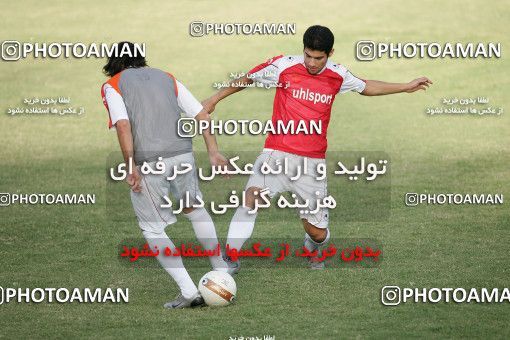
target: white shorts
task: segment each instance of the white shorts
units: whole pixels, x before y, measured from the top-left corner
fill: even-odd
[[[151,231],[157,233],[163,232],[167,226],[177,221],[173,211],[178,208],[180,199],[184,199],[188,190],[191,204],[196,203],[190,199],[197,197],[202,198],[202,194],[199,189],[196,168],[192,152],[164,159],[166,173],[159,175],[142,175],[141,185],[143,189],[138,193],[131,191],[131,201],[141,229],[145,231]],[[192,164],[192,170],[169,181],[167,177],[173,174],[173,168],[182,169],[181,163]],[[168,196],[172,202],[173,208],[161,208],[162,204],[166,203],[162,196]],[[147,164],[154,170],[156,161]]]
[[[276,194],[284,192],[291,192],[296,195],[298,200],[303,202],[307,199],[310,203],[307,210],[315,210],[317,199],[321,200],[327,196],[327,178],[318,180],[317,166],[321,163],[325,165],[325,159],[313,158],[301,156],[277,150],[266,149],[257,157],[253,168],[254,174],[251,175],[246,186],[245,190],[251,187],[256,187],[269,190],[269,197],[273,198]],[[300,218],[307,219],[309,223],[319,228],[327,228],[329,221],[329,213],[327,208],[320,208],[317,212],[310,214],[302,211],[303,209],[299,207],[298,212]],[[271,168],[276,169],[279,163],[283,168],[285,159],[287,159],[288,168],[288,173],[274,174],[263,175],[260,170],[265,161]],[[305,158],[307,165],[307,174],[299,176],[295,181],[290,179],[295,176],[300,165],[302,174]]]

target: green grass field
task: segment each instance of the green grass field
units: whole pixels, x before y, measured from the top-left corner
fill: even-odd
[[[92,206],[40,206],[16,205],[0,208],[0,287],[129,287],[129,304],[5,304],[0,306],[0,338],[213,338],[274,336],[278,339],[352,338],[509,338],[510,304],[407,303],[391,308],[380,303],[380,289],[387,284],[405,287],[509,287],[510,213],[507,205],[456,205],[405,207],[405,192],[452,193],[501,193],[510,199],[510,128],[507,110],[500,116],[426,116],[425,108],[439,106],[442,98],[488,96],[491,106],[510,110],[507,48],[509,40],[510,1],[487,2],[479,1],[428,1],[414,4],[406,1],[326,2],[265,1],[243,5],[231,1],[158,2],[125,1],[117,4],[101,1],[19,1],[2,5],[1,39],[34,42],[114,42],[126,40],[146,43],[148,64],[172,72],[201,100],[213,93],[212,83],[228,79],[229,72],[242,72],[277,54],[300,54],[304,29],[313,24],[328,25],[336,36],[334,60],[361,77],[402,83],[423,75],[429,77],[435,84],[426,92],[372,98],[351,94],[337,96],[328,133],[329,150],[340,152],[385,152],[391,159],[390,213],[361,222],[343,217],[329,221],[333,238],[376,238],[384,247],[384,261],[376,268],[345,268],[317,271],[298,268],[247,268],[235,277],[238,287],[238,301],[229,308],[169,311],[161,306],[177,294],[177,286],[161,268],[129,268],[118,261],[118,245],[122,240],[141,237],[128,197],[128,188],[119,182],[117,202],[106,182],[107,157],[118,150],[116,134],[107,130],[107,115],[100,98],[103,59],[31,59],[0,63],[0,110],[21,106],[24,98],[69,96],[73,106],[86,108],[83,116],[0,116],[0,192],[43,193],[47,192],[96,193],[98,202]],[[356,41],[365,39],[392,42],[501,42],[501,59],[384,59],[359,63],[353,54]],[[189,22],[197,20],[208,22],[296,22],[297,32],[295,36],[209,36],[194,39],[188,35]],[[274,91],[249,89],[222,102],[214,112],[218,119],[270,119]],[[259,217],[253,238],[302,238],[302,224],[288,211]],[[265,136],[219,136],[219,144],[226,153],[261,150]],[[184,218],[168,229],[170,237],[192,237],[191,224]],[[215,218],[218,234],[224,239],[232,213]],[[350,207],[358,215],[372,212],[372,205],[361,202]],[[191,276],[197,281],[207,268],[191,268]],[[194,149],[204,151],[203,141],[196,139]]]

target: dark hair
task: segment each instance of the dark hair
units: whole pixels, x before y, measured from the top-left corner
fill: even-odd
[[[113,53],[108,59],[107,64],[103,68],[103,73],[110,77],[112,77],[116,74],[130,67],[134,67],[135,68],[147,66],[147,64],[144,56],[137,52],[133,43],[124,41],[118,43],[116,53]],[[121,51],[125,51],[126,48],[130,53],[121,53]],[[125,46],[127,44],[127,49]]]
[[[330,29],[326,27],[318,25],[315,25],[308,28],[305,32],[303,36],[303,40],[304,48],[308,48],[312,50],[322,51],[329,55],[333,47],[334,41],[334,36]]]

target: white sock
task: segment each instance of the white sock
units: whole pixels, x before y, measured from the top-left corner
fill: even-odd
[[[238,207],[233,217],[229,227],[227,240],[227,244],[231,249],[234,248],[240,250],[247,239],[251,237],[254,227],[257,213],[253,214],[248,214],[249,208],[240,206],[242,207]]]
[[[204,250],[215,250],[219,243],[213,221],[206,209],[202,208],[198,208],[185,215],[191,222],[196,236]],[[211,265],[214,270],[227,271],[228,266],[223,259],[221,251],[219,256],[210,256],[209,258]]]
[[[184,298],[189,299],[195,295],[198,291],[197,287],[192,280],[184,266],[181,256],[165,256],[164,251],[165,247],[169,247],[171,249],[175,249],[175,246],[164,231],[160,233],[155,233],[148,231],[143,231],[144,236],[151,249],[155,251],[154,246],[159,250],[159,254],[156,258],[169,275],[173,278],[179,287]]]

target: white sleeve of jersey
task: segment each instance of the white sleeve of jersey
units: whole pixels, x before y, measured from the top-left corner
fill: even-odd
[[[112,129],[115,129],[115,125],[118,120],[124,119],[129,120],[126,107],[122,97],[111,85],[106,83],[103,88],[112,124]]]
[[[255,68],[248,72],[249,76],[254,81],[266,85],[274,87],[278,85],[280,74],[286,69],[292,66],[303,62],[303,56],[282,56],[284,55],[272,58],[261,64],[255,67]]]
[[[260,84],[275,86],[278,82],[278,76],[277,69],[272,63],[264,68],[254,73],[250,74],[250,79],[251,79],[255,82],[262,83]]]
[[[180,109],[184,112],[187,117],[193,118],[204,108],[201,104],[191,93],[183,84],[176,80],[178,92],[177,99],[178,105]]]

